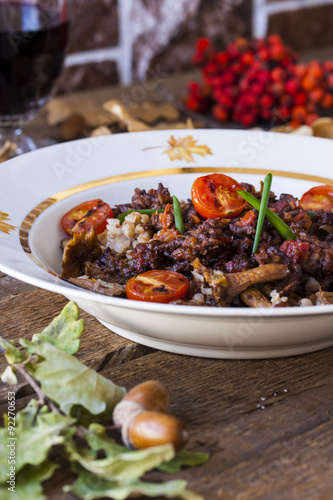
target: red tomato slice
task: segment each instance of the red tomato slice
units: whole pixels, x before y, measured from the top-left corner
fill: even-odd
[[[231,218],[240,214],[245,207],[247,203],[242,197],[238,195],[237,190],[245,190],[237,181],[226,175],[217,173],[204,176],[197,178],[192,185],[191,194],[194,207],[201,216],[207,218]]]
[[[322,210],[325,212],[329,212],[333,207],[333,186],[327,185],[323,185],[321,186],[317,186],[312,188],[303,194],[302,198],[300,199],[300,203],[303,209],[310,211],[314,211]]]
[[[151,270],[132,278],[127,282],[126,289],[127,298],[133,300],[162,303],[167,303],[173,300],[183,299],[186,294],[188,287],[188,281],[186,277],[179,273],[170,271],[160,270]]]
[[[109,205],[99,199],[84,202],[71,209],[62,217],[61,222],[63,228],[67,235],[71,236],[75,233],[85,232],[91,229],[91,227],[95,227],[97,234],[102,233],[106,228],[108,218],[113,218],[113,212]]]

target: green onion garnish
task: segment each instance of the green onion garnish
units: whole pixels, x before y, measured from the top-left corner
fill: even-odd
[[[177,230],[182,234],[184,234],[184,225],[182,216],[181,209],[179,201],[176,196],[173,196],[173,203],[174,211],[175,225]]]
[[[262,196],[260,204],[260,208],[258,218],[255,237],[253,246],[252,253],[256,253],[258,249],[261,234],[268,202],[272,180],[272,175],[270,172],[265,178],[263,188]]]
[[[285,240],[296,240],[296,237],[289,227],[284,221],[268,208],[266,208],[265,216]],[[238,194],[257,210],[260,211],[260,201],[248,192],[240,190],[236,190]]]
[[[137,210],[129,210],[118,215],[117,218],[120,222],[121,223],[123,223],[126,216],[131,213],[136,212],[137,212],[141,214],[146,214],[150,216],[154,214],[155,213],[163,213],[164,211],[164,209],[139,209]]]
[[[307,211],[308,215],[311,216],[316,216],[317,214],[317,212],[311,211]]]

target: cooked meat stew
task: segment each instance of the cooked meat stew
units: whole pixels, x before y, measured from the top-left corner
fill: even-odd
[[[188,288],[185,297],[171,303],[212,307],[279,307],[304,306],[333,303],[333,210],[313,213],[303,209],[298,199],[289,194],[281,194],[278,198],[272,191],[269,196],[268,207],[285,222],[296,236],[296,240],[285,240],[265,217],[257,253],[252,253],[258,215],[258,211],[247,203],[240,214],[230,218],[204,218],[195,210],[192,200],[180,201],[181,214],[184,226],[183,234],[176,228],[173,200],[168,189],[160,183],[156,189],[144,190],[136,188],[131,202],[111,208],[114,218],[108,219],[106,230],[97,236],[93,226],[89,231],[76,235],[65,245],[62,266],[62,276],[76,284],[99,293],[126,297],[126,284],[130,278],[152,270],[165,270],[183,274],[188,280]],[[243,182],[240,186],[260,200],[262,194],[249,184]],[[131,211],[122,223],[117,217],[127,211]],[[151,209],[151,214],[136,212]]]

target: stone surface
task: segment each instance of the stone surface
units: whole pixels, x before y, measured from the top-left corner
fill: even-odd
[[[237,36],[251,37],[252,0],[177,0],[120,0],[132,9],[125,33],[125,41],[133,46],[128,53],[132,58],[133,80],[143,87],[150,81],[155,83],[169,75],[193,68],[192,61],[196,39],[202,36],[211,38],[218,47],[222,48]],[[99,53],[99,49],[106,49],[117,46],[119,42],[118,0],[74,0],[74,10],[71,34],[70,53],[89,51],[89,64],[65,69],[60,86],[61,92],[92,88],[96,86],[112,85],[119,81],[117,64],[113,62],[99,62],[104,55]],[[300,51],[333,45],[333,5],[321,5],[314,0],[315,7],[277,13],[269,17],[268,33],[279,33],[286,43]],[[282,8],[285,0],[278,0]],[[137,95],[135,100],[141,100]]]
[[[106,85],[116,85],[119,81],[117,67],[116,63],[112,61],[104,61],[106,62],[94,63],[90,63],[82,65],[68,67],[64,69],[57,86],[57,93],[60,94],[77,90],[90,89]]]
[[[138,79],[142,79],[145,75],[150,65],[151,60],[165,49],[175,37],[181,36],[185,29],[192,29],[195,25],[195,16],[200,4],[200,0],[179,0],[175,3],[168,0],[136,0],[133,4],[131,15],[133,50],[133,64],[134,74]]]
[[[202,0],[195,14],[191,19],[191,26],[185,23],[181,32],[178,36],[173,38],[164,49],[157,51],[150,63],[150,71],[169,74],[193,68],[192,57],[194,52],[195,42],[198,37],[209,37],[218,47],[223,47],[237,36],[251,37],[251,26],[248,20],[251,16],[251,2],[244,0],[235,0],[228,2],[217,0]],[[136,51],[141,51],[139,44]],[[141,57],[140,53],[137,57]]]
[[[118,17],[117,0],[75,0],[74,3],[71,27],[71,32],[69,52],[79,52],[101,48],[104,48],[117,45],[118,41]]]
[[[279,33],[285,42],[297,50],[301,50],[333,44],[333,4],[331,5],[324,5],[313,8],[306,8],[295,11],[284,12],[273,15],[269,17],[268,33]]]

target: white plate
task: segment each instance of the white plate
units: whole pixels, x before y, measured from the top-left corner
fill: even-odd
[[[251,183],[257,187],[268,171],[273,173],[273,190],[278,194],[285,192],[299,196],[314,185],[332,183],[333,141],[329,140],[263,132],[224,130],[176,130],[170,131],[144,132],[93,138],[57,145],[27,154],[0,165],[0,269],[6,273],[31,284],[63,295],[97,318],[108,328],[122,336],[139,343],[172,352],[198,356],[220,358],[268,358],[306,353],[333,345],[333,306],[273,309],[225,308],[208,308],[146,303],[105,296],[76,287],[59,278],[61,257],[59,243],[63,235],[60,224],[61,215],[80,202],[99,197],[113,205],[130,201],[135,187],[155,189],[160,181],[180,199],[189,199],[191,184],[197,176],[214,171],[229,173],[237,180]],[[208,146],[193,153],[192,158],[172,160],[167,152],[171,135],[177,140],[191,136],[198,146]]]

